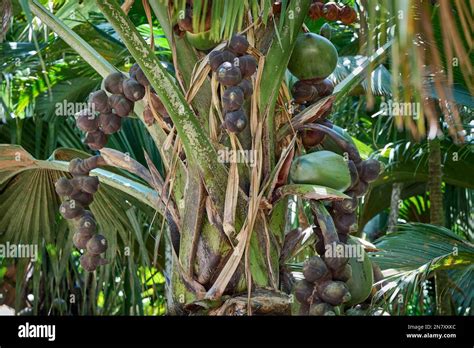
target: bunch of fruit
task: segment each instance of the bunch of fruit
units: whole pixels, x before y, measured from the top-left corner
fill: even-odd
[[[320,35],[312,33],[305,33],[298,36],[293,52],[288,65],[288,69],[293,75],[299,79],[292,87],[292,94],[295,103],[305,105],[311,104],[322,98],[332,94],[334,86],[331,80],[327,78],[334,70],[337,66],[338,54],[336,49],[332,43],[327,39]],[[317,64],[309,64],[307,63],[317,60]]]
[[[212,71],[216,74],[216,78],[219,83],[226,88],[222,96],[223,109],[225,114],[223,126],[230,132],[238,133],[245,129],[247,122],[247,118],[242,106],[245,100],[251,96],[253,92],[252,84],[250,77],[257,71],[257,61],[251,54],[246,54],[249,47],[249,43],[245,37],[241,35],[234,35],[229,42],[228,47],[221,51],[212,51],[209,55],[209,63]]]
[[[107,142],[108,135],[118,132],[122,124],[122,118],[128,117],[133,110],[134,103],[144,98],[146,90],[151,85],[138,65],[134,63],[129,72],[131,77],[127,78],[122,72],[116,72],[107,76],[104,81],[105,90],[100,90],[90,94],[88,108],[81,111],[76,115],[76,124],[78,128],[86,133],[84,141],[92,150],[101,150]],[[73,219],[76,226],[76,231],[73,238],[73,242],[76,247],[85,251],[80,260],[81,264],[86,271],[93,271],[99,266],[108,262],[99,255],[107,250],[107,241],[104,236],[95,233],[97,226],[93,214],[86,208],[93,202],[93,194],[98,190],[99,184],[98,178],[89,176],[90,171],[98,167],[101,157],[94,156],[84,160],[77,158],[70,161],[69,171],[73,176],[72,180],[62,176],[55,184],[57,194],[65,199],[61,205],[60,212],[65,219]],[[167,116],[166,110],[156,94],[151,91],[149,101],[144,110],[144,120],[150,126],[155,120],[154,113],[159,113],[165,120]],[[110,97],[106,92],[111,93]]]
[[[69,165],[69,172],[73,175],[72,180],[65,177],[60,178],[55,184],[55,188],[58,195],[64,198],[64,200],[60,207],[60,213],[66,219],[72,219],[74,223],[76,231],[73,237],[73,244],[79,249],[85,250],[85,252],[81,257],[80,262],[83,268],[87,271],[93,271],[99,266],[108,262],[99,255],[107,251],[107,241],[103,235],[96,233],[97,225],[94,216],[88,207],[93,201],[93,194],[96,193],[99,187],[99,181],[97,177],[89,176],[90,171],[98,167],[101,156],[94,156],[84,160],[78,158],[71,161]]]
[[[349,307],[362,302],[370,296],[372,287],[374,281],[372,267],[371,263],[367,255],[360,246],[359,250],[362,255],[348,257],[344,255],[344,244],[337,240],[335,236],[329,237],[325,234],[325,241],[332,246],[331,253],[327,253],[307,259],[303,266],[303,271],[304,279],[300,280],[295,284],[294,291],[295,298],[299,303],[299,315],[336,315],[339,311],[338,306],[342,305]],[[359,245],[357,241],[351,237],[347,244],[353,246]],[[335,251],[339,247],[339,252]]]
[[[307,153],[294,159],[291,165],[289,177],[293,183],[323,186],[345,193],[349,198],[323,204],[311,202],[315,219],[314,231],[317,237],[316,248],[318,255],[307,260],[303,267],[304,279],[296,282],[293,293],[300,304],[299,313],[314,315],[334,315],[339,312],[338,305],[352,306],[366,300],[370,295],[373,283],[373,271],[370,261],[360,245],[359,252],[363,254],[356,257],[347,252],[347,246],[357,246],[359,242],[349,234],[357,230],[357,219],[356,210],[359,198],[367,192],[369,183],[377,179],[382,169],[378,161],[371,159],[363,161],[350,136],[343,130],[325,119],[331,111],[329,110],[312,123],[305,125],[300,132],[301,141]],[[294,102],[304,107],[332,94],[335,85],[328,78],[337,66],[338,54],[336,49],[326,37],[330,37],[330,28],[328,24],[321,28],[321,35],[310,33],[299,34],[287,68],[298,80],[291,88]],[[323,17],[328,20],[340,20],[347,25],[355,20],[355,11],[348,6],[340,7],[331,1],[327,3],[315,2],[310,7],[310,17],[316,19]]]
[[[361,256],[357,257],[348,257],[344,251],[345,245],[354,245],[358,242],[349,235],[357,229],[357,219],[356,210],[358,203],[358,198],[364,195],[368,188],[368,183],[376,180],[381,171],[381,166],[378,161],[371,159],[362,161],[358,152],[350,137],[328,121],[324,120],[314,124],[303,135],[303,144],[313,146],[320,145],[324,150],[310,152],[295,159],[290,169],[290,177],[293,183],[324,186],[343,192],[351,198],[332,202],[329,206],[328,219],[322,226],[319,222],[322,218],[315,211],[315,220],[316,224],[314,231],[318,238],[316,245],[316,250],[319,255],[308,260],[304,265],[303,272],[305,279],[298,282],[295,288],[295,296],[301,304],[300,314],[322,315],[335,315],[334,307],[343,304],[350,306],[364,301],[370,294],[373,282],[372,267],[367,255],[363,254],[363,261],[359,261]],[[333,252],[339,248],[341,252],[334,255],[327,251]]]
[[[357,20],[357,13],[354,8],[348,5],[340,5],[335,2],[329,2],[325,3],[318,1],[314,1],[311,5],[309,11],[309,16],[312,20],[316,20],[322,18],[328,21],[341,21],[344,25],[349,25],[353,23]]]

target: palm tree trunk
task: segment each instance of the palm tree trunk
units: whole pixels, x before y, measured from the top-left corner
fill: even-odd
[[[444,226],[444,210],[443,203],[442,180],[441,152],[439,138],[434,140],[430,140],[428,144],[429,152],[429,173],[428,188],[430,196],[430,223],[434,225]],[[450,302],[450,298],[447,292],[449,281],[448,274],[444,271],[438,271],[435,275],[436,301],[437,311],[437,315],[448,315],[452,314]]]
[[[401,192],[403,184],[401,183],[394,183],[392,186],[392,190],[390,208],[390,212],[388,220],[388,224],[387,233],[395,232],[399,214],[399,204]]]

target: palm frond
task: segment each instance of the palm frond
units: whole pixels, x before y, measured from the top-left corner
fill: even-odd
[[[400,313],[404,313],[408,302],[422,290],[422,284],[437,271],[448,270],[450,275],[449,294],[452,296],[457,295],[458,313],[464,313],[472,309],[474,297],[474,286],[472,275],[474,268],[474,246],[446,228],[425,224],[413,223],[400,225],[397,232],[389,234],[381,238],[374,244],[381,250],[371,254],[372,260],[378,264],[386,277],[383,282],[382,287],[375,296],[374,301],[394,305]]]

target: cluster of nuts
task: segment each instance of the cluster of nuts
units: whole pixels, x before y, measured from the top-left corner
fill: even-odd
[[[300,80],[296,82],[293,86],[292,91],[293,98],[295,103],[302,105],[306,105],[311,104],[319,100],[324,97],[331,95],[334,89],[334,83],[329,79],[327,78],[323,80]]]
[[[135,64],[131,67],[129,79],[119,71],[107,76],[104,81],[105,90],[100,90],[92,93],[89,97],[89,107],[76,114],[76,124],[78,128],[86,133],[84,141],[92,150],[101,150],[107,142],[108,135],[118,132],[122,124],[122,118],[128,117],[132,111],[135,102],[143,99],[150,85],[139,65]],[[99,255],[107,250],[107,242],[104,236],[95,233],[97,227],[93,213],[86,208],[93,202],[93,194],[98,190],[99,182],[98,178],[89,176],[89,172],[98,167],[101,156],[94,156],[84,160],[77,158],[70,161],[69,171],[73,176],[72,180],[62,176],[55,184],[57,194],[65,199],[61,205],[60,212],[64,218],[74,220],[76,227],[76,231],[73,238],[73,242],[76,247],[87,251],[81,256],[80,263],[86,271],[93,271],[99,266],[108,262]],[[150,125],[155,121],[154,113],[167,116],[166,110],[154,92],[149,92],[149,102],[145,108],[144,113],[145,122]],[[111,93],[110,97],[106,92]]]
[[[242,107],[245,100],[251,96],[253,92],[252,84],[250,77],[257,71],[257,61],[252,55],[246,54],[249,47],[249,43],[245,37],[241,35],[234,35],[229,42],[228,47],[221,51],[212,51],[209,55],[209,63],[212,71],[216,74],[216,78],[219,83],[226,88],[222,96],[223,109],[225,114],[223,127],[230,132],[238,133],[245,129],[247,122],[247,117]]]
[[[336,315],[334,307],[351,300],[351,295],[347,286],[345,283],[351,278],[351,267],[348,263],[348,259],[343,257],[331,258],[318,256],[314,256],[304,262],[303,270],[304,280],[300,280],[295,284],[294,293],[296,298],[301,305],[299,314],[304,315]]]
[[[107,251],[107,241],[103,235],[96,233],[97,225],[94,216],[88,207],[93,201],[93,194],[96,193],[99,187],[99,181],[97,177],[89,176],[89,172],[98,167],[100,156],[94,156],[84,160],[76,158],[69,163],[69,171],[73,177],[71,180],[65,177],[60,178],[55,184],[55,188],[58,195],[64,198],[64,200],[60,207],[60,213],[66,219],[72,219],[75,225],[76,230],[73,237],[73,244],[79,249],[87,251],[81,256],[80,263],[85,270],[90,272],[95,270],[99,266],[108,262],[99,255]]]
[[[357,19],[357,14],[355,10],[351,6],[347,5],[340,5],[335,2],[329,2],[325,3],[318,1],[314,1],[311,5],[309,11],[309,16],[312,20],[316,20],[320,18],[323,18],[328,21],[341,21],[343,24],[348,25],[354,23]]]

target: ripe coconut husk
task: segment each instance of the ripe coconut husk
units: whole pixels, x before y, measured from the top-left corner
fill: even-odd
[[[309,315],[316,316],[328,316],[335,315],[334,308],[329,304],[324,302],[320,302],[318,303],[314,303],[310,305],[309,311]]]
[[[257,60],[251,55],[245,55],[238,58],[239,64],[239,69],[240,67],[242,77],[244,78],[252,76],[256,71],[257,69]]]
[[[360,165],[360,175],[361,179],[368,183],[375,181],[379,176],[382,171],[382,166],[380,162],[374,159],[370,159],[363,161]]]
[[[96,231],[97,225],[93,215],[91,211],[85,209],[84,213],[79,220],[77,226],[77,230],[79,233],[88,234],[94,234]]]
[[[235,35],[230,39],[229,44],[229,50],[230,50],[237,55],[244,55],[247,51],[249,47],[250,46],[248,41],[245,36],[241,35]]]
[[[121,128],[122,122],[122,118],[113,113],[101,113],[99,117],[99,121],[100,129],[104,134],[112,134],[118,132]]]
[[[239,110],[227,112],[225,115],[225,119],[224,124],[225,128],[230,132],[237,133],[239,133],[244,130],[247,124],[247,118],[244,111],[240,108]]]
[[[294,294],[296,299],[301,303],[309,303],[309,301],[313,293],[314,288],[314,284],[311,283],[305,280],[299,280],[295,283],[294,290]]]
[[[88,272],[92,272],[96,270],[98,266],[104,265],[108,263],[108,261],[100,257],[100,255],[96,255],[92,254],[86,252],[86,253],[81,256],[80,261],[81,266]]]
[[[349,261],[344,252],[345,248],[345,243],[338,241],[330,244],[325,244],[326,250],[324,256],[324,260],[327,266],[332,270],[338,270],[345,266]]]
[[[103,253],[107,250],[108,246],[107,240],[106,239],[103,235],[97,234],[96,234],[88,241],[86,246],[87,252],[91,254],[98,255]]]
[[[111,74],[110,74],[105,78],[104,82],[104,86],[106,90],[110,93],[115,94],[122,94],[123,92],[123,86],[122,84],[124,79],[126,78],[125,75],[120,72],[115,72]]]
[[[98,191],[99,185],[99,178],[95,176],[76,176],[71,180],[74,187],[79,189],[84,192],[88,193],[93,194]]]
[[[352,24],[353,23],[357,20],[357,13],[354,8],[348,5],[345,5],[340,9],[339,14],[339,18],[338,18],[343,24],[348,25]]]
[[[222,98],[223,106],[225,111],[235,111],[239,109],[240,109],[243,104],[244,100],[244,94],[241,88],[237,87],[228,87],[223,94]]]
[[[85,250],[86,248],[87,242],[91,239],[93,235],[92,234],[77,232],[75,232],[73,236],[73,242],[74,246],[78,249]]]
[[[141,100],[145,95],[145,90],[144,86],[140,84],[137,80],[130,78],[126,79],[124,79],[123,84],[123,93],[126,98],[134,102]]]
[[[248,79],[243,79],[238,85],[239,88],[241,88],[244,94],[244,98],[246,99],[250,97],[253,93],[253,89],[252,82]]]
[[[74,188],[70,181],[70,180],[65,177],[62,177],[56,181],[55,185],[55,189],[56,193],[60,196],[68,196],[72,193]]]
[[[348,191],[344,193],[352,198],[338,201],[334,201],[332,204],[333,211],[337,214],[348,214],[354,212],[357,207],[358,203],[358,199],[353,191]]]
[[[325,263],[320,256],[314,256],[304,262],[303,268],[303,275],[307,281],[313,283],[319,281],[323,279],[327,279],[330,275],[329,271]]]
[[[90,131],[94,131],[98,129],[99,125],[97,116],[92,114],[91,110],[84,109],[75,115],[76,121],[76,126],[81,130],[86,132]]]
[[[339,213],[333,212],[333,220],[336,227],[338,233],[347,234],[351,233],[352,231],[356,230],[357,222],[357,216],[355,212],[351,213]]]
[[[80,216],[84,213],[84,208],[80,203],[75,201],[76,200],[67,200],[62,203],[60,207],[60,212],[62,216],[66,219],[72,219],[76,218]]]
[[[102,131],[98,130],[93,132],[88,132],[85,137],[84,142],[87,146],[93,150],[99,150],[103,148],[106,145],[107,141],[107,135],[102,132]]]
[[[317,291],[318,295],[323,301],[335,306],[339,305],[348,301],[352,298],[347,287],[345,283],[340,281],[327,281],[317,285]]]
[[[340,9],[338,5],[334,2],[329,2],[325,4],[324,5],[322,11],[323,16],[326,20],[331,21],[335,21],[339,19],[339,15]]]
[[[347,282],[352,276],[352,267],[350,264],[346,264],[341,268],[332,272],[333,280],[339,280],[337,281]]]
[[[83,206],[85,207],[89,205],[93,202],[93,195],[89,193],[80,191],[80,192],[75,193],[70,196],[71,199],[74,200],[79,203]]]
[[[311,84],[307,83],[304,81],[300,80],[293,85],[292,90],[291,90],[294,101],[298,104],[304,104],[304,103],[313,101],[316,97],[317,95],[317,91],[315,87]]]
[[[112,112],[121,117],[126,117],[130,115],[130,114],[133,110],[134,103],[121,94],[114,94],[110,96],[109,97],[109,103],[112,109]]]
[[[321,2],[313,2],[310,7],[309,10],[309,14],[308,12],[309,17],[313,20],[317,20],[323,16],[323,10],[324,4]]]
[[[365,195],[367,192],[369,188],[369,184],[360,178],[359,182],[358,183],[355,187],[351,189],[357,197],[361,197]]]
[[[234,86],[239,84],[242,80],[242,74],[240,68],[235,66],[229,62],[223,62],[217,70],[216,75],[218,82],[225,86]]]
[[[108,98],[107,93],[103,90],[99,90],[90,94],[89,98],[89,102],[91,105],[92,109],[96,112],[104,113],[109,112],[110,112],[110,107],[108,103]]]

